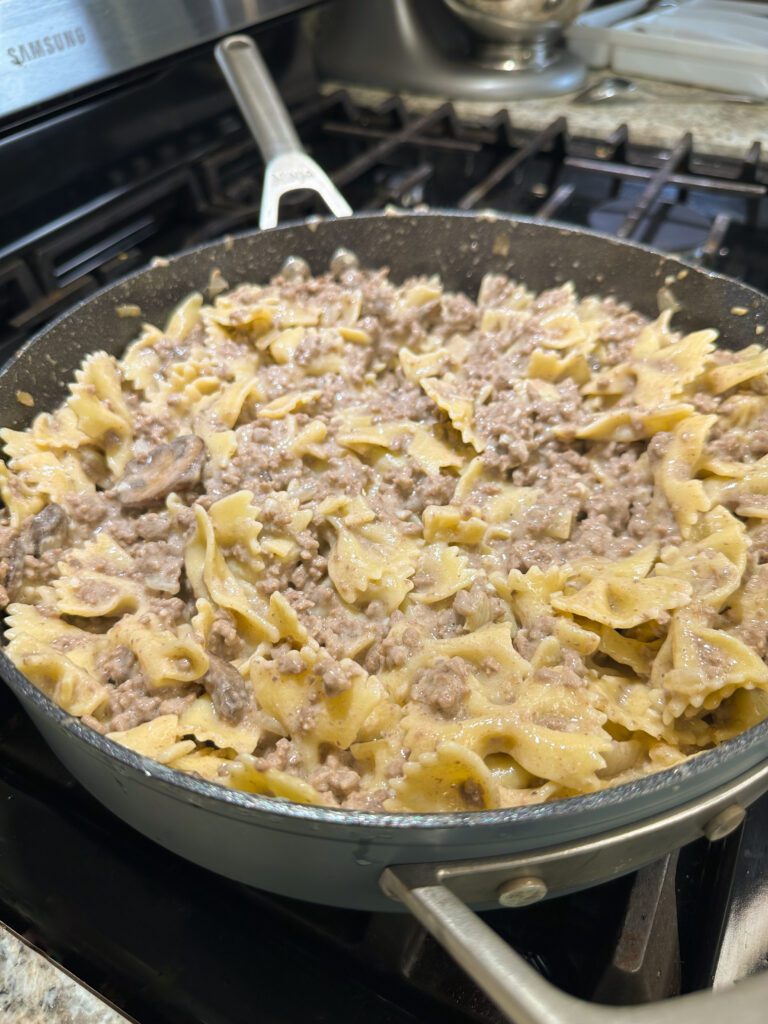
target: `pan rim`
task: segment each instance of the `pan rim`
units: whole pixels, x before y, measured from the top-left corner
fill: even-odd
[[[34,704],[47,718],[88,747],[90,756],[101,755],[129,770],[137,782],[147,785],[159,783],[174,796],[191,800],[196,797],[211,801],[223,812],[225,808],[251,813],[257,811],[290,822],[322,822],[332,826],[429,831],[460,828],[468,824],[478,827],[523,826],[543,819],[565,823],[597,811],[618,807],[629,799],[641,799],[665,791],[681,791],[689,782],[715,770],[722,761],[733,760],[753,749],[764,747],[751,762],[743,765],[725,782],[719,780],[706,789],[707,794],[733,783],[746,772],[768,759],[768,719],[713,748],[692,755],[682,763],[622,784],[587,794],[527,806],[468,812],[378,812],[303,804],[227,787],[166,766],[101,735],[61,708],[19,672],[4,652],[0,649],[0,662],[3,678],[15,694]],[[669,804],[669,808],[689,801],[683,797]],[[632,819],[638,821],[655,816],[654,812]]]
[[[432,208],[415,211],[403,211],[392,208],[379,212],[359,212],[345,218],[336,218],[329,215],[287,221],[274,228],[265,229],[253,228],[227,234],[219,238],[182,249],[164,257],[153,257],[164,261],[154,266],[152,262],[106,284],[62,312],[27,340],[0,368],[0,381],[30,347],[73,315],[103,296],[153,270],[160,270],[186,258],[231,243],[275,234],[291,229],[304,228],[312,232],[326,224],[386,219],[407,220],[411,219],[450,218],[495,223],[521,224],[543,230],[580,237],[585,236],[609,243],[620,249],[628,248],[642,252],[711,280],[717,280],[734,286],[758,303],[766,303],[768,296],[752,286],[720,272],[703,268],[683,259],[642,243],[618,239],[611,235],[589,228],[576,227],[556,220],[542,221],[530,216],[503,213],[491,210],[474,212],[451,209]]]
[[[542,818],[552,821],[566,821],[663,791],[673,794],[693,779],[702,777],[724,760],[732,760],[764,744],[753,765],[768,757],[768,719],[714,748],[694,755],[679,765],[597,792],[529,806],[470,812],[393,813],[323,807],[301,804],[233,789],[167,767],[102,736],[59,707],[20,673],[0,648],[1,673],[11,690],[85,745],[92,756],[102,755],[133,773],[139,783],[159,783],[177,797],[202,797],[223,811],[225,807],[250,814],[256,810],[289,822],[308,821],[336,826],[377,829],[414,830],[456,829],[470,823],[477,828],[528,824]],[[520,224],[575,237],[588,236],[617,247],[635,249],[710,280],[719,280],[736,287],[760,306],[768,300],[761,292],[726,275],[699,267],[641,243],[620,240],[601,232],[550,221],[492,211],[482,212],[429,209],[421,211],[363,212],[344,219],[359,221],[395,217],[402,219],[457,218],[496,223]],[[155,269],[150,263],[106,285],[60,314],[19,348],[0,371],[0,381],[24,354],[40,339],[99,298]],[[265,231],[250,229],[184,249],[166,258],[168,265],[232,242],[299,228],[311,230],[336,222],[331,216],[291,221]],[[731,782],[741,773],[734,772]],[[713,783],[712,790],[723,783]]]

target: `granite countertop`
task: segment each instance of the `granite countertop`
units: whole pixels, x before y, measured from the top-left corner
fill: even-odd
[[[0,923],[0,1020],[5,1024],[130,1024],[129,1020],[53,962],[30,946],[15,933]]]
[[[768,102],[754,105],[711,101],[706,90],[655,81],[633,78],[638,84],[667,97],[663,102],[641,99],[590,105],[573,104],[573,95],[516,101],[507,105],[513,124],[518,128],[539,130],[559,116],[566,116],[572,135],[604,138],[624,122],[629,126],[631,142],[669,148],[688,130],[693,134],[695,152],[744,158],[751,144],[757,141],[768,149]],[[393,91],[329,82],[324,84],[323,92],[346,87],[355,100],[366,105],[377,105]],[[506,105],[498,101],[486,102],[454,100],[458,116],[472,120],[488,116]],[[447,98],[402,93],[409,108],[420,112],[432,109]],[[607,69],[590,73],[589,84],[611,73]],[[700,96],[702,102],[690,102]]]

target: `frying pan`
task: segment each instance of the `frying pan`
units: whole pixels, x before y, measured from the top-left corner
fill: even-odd
[[[590,1006],[554,990],[469,909],[518,906],[585,887],[637,868],[702,835],[716,841],[738,826],[749,803],[768,790],[768,721],[679,766],[603,792],[537,806],[459,814],[385,814],[306,806],[232,790],[168,769],[104,738],[57,708],[0,653],[0,672],[59,758],[82,784],[113,812],[147,836],[192,861],[241,882],[304,900],[374,910],[405,908],[413,912],[511,1018],[523,1024],[626,1020],[643,1024],[693,1024],[701,1014],[725,1010],[742,1023],[764,1021],[768,978],[749,978],[731,991],[690,995],[648,1007],[612,1008]],[[364,266],[390,266],[394,280],[439,272],[447,288],[475,293],[485,272],[509,273],[536,292],[571,279],[582,294],[616,295],[650,317],[657,313],[657,290],[671,279],[680,309],[676,323],[685,330],[718,327],[723,344],[735,350],[755,341],[757,327],[768,322],[768,298],[747,287],[645,248],[582,231],[505,216],[435,212],[401,215],[361,215],[274,227],[280,195],[297,188],[314,188],[339,215],[350,209],[321,170],[305,155],[253,41],[241,35],[221,42],[216,55],[268,162],[260,231],[190,250],[115,283],[69,311],[28,342],[0,373],[0,411],[5,425],[25,429],[36,412],[58,404],[83,356],[101,347],[118,356],[132,339],[136,325],[116,315],[116,306],[138,303],[146,320],[160,323],[191,289],[204,290],[213,267],[231,282],[267,280],[292,255],[303,255],[315,272],[322,272],[339,246],[355,251]],[[19,390],[35,396],[34,410],[16,401]]]

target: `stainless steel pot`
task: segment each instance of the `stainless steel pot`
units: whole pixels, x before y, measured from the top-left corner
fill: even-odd
[[[132,826],[180,855],[238,881],[305,900],[376,910],[406,908],[416,915],[517,1024],[575,1024],[588,1019],[649,1023],[697,1024],[700,1013],[725,1008],[743,1024],[763,1022],[768,979],[749,979],[730,993],[685,996],[668,1005],[624,1009],[591,1008],[554,990],[473,914],[469,907],[515,906],[583,887],[628,872],[703,834],[716,840],[737,825],[747,804],[768,789],[768,722],[675,768],[600,793],[540,806],[463,814],[392,815],[311,807],[234,791],[164,767],[102,737],[57,708],[0,653],[0,671],[60,760],[98,799]],[[230,281],[262,280],[277,272],[288,256],[302,254],[316,273],[325,269],[338,246],[354,250],[364,265],[389,265],[396,279],[439,270],[448,288],[475,291],[487,271],[509,273],[537,291],[571,279],[580,291],[618,295],[649,316],[656,312],[656,291],[668,276],[686,270],[675,287],[681,328],[720,327],[725,343],[737,349],[755,340],[755,327],[768,321],[768,299],[748,287],[640,247],[585,232],[503,216],[428,213],[397,216],[367,215],[273,228],[189,251],[114,284],[61,317],[28,343],[0,373],[0,410],[6,425],[22,430],[39,410],[55,406],[84,355],[100,345],[119,355],[131,339],[134,325],[114,313],[117,306],[136,302],[147,320],[161,323],[176,303],[193,288],[204,289],[214,266]],[[280,194],[298,188],[316,188],[342,214],[349,208],[317,166],[304,155],[252,40],[235,36],[219,45],[218,57],[268,161],[262,227],[275,223]],[[37,399],[34,411],[16,402],[17,391],[27,391]],[[732,317],[735,306],[747,313]]]

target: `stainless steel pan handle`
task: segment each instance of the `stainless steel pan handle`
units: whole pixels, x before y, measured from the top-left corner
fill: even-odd
[[[280,201],[286,193],[300,189],[311,190],[318,194],[332,213],[338,217],[349,216],[353,211],[326,174],[304,150],[277,88],[253,39],[246,35],[234,35],[224,39],[216,46],[215,55],[241,111],[264,157],[266,163],[259,222],[261,229],[275,227],[278,223]]]
[[[410,888],[394,871],[388,872],[387,886],[466,971],[514,1024],[696,1024],[717,1019],[731,1020],[740,1024],[765,1024],[768,995],[768,980],[763,974],[747,978],[729,989],[698,992],[643,1006],[610,1006],[587,1003],[555,988],[511,948],[456,895],[443,885]]]
[[[768,973],[741,981],[729,989],[691,994],[643,1006],[617,1007],[588,1003],[561,992],[542,977],[471,910],[467,903],[512,907],[530,904],[545,897],[587,886],[643,866],[703,835],[713,840],[723,838],[742,822],[746,807],[768,790],[768,762],[762,762],[722,788],[649,820],[594,837],[576,840],[553,848],[504,857],[442,864],[426,863],[392,866],[384,870],[380,882],[383,891],[406,907],[515,1024],[698,1024],[724,1009],[737,1024],[765,1024],[768,999]]]

